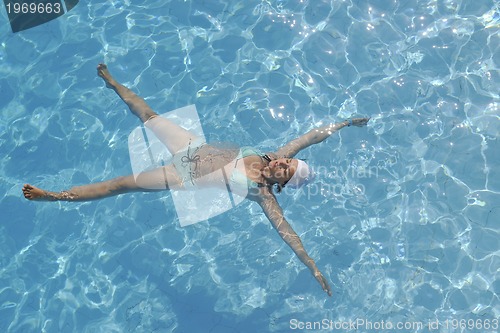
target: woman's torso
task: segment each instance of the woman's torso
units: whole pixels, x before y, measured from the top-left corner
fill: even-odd
[[[232,192],[246,197],[249,191],[257,188],[264,182],[260,170],[268,164],[260,151],[252,147],[232,148],[222,148],[204,143],[203,145],[187,150],[174,159],[174,164],[179,173],[183,174],[184,179],[184,183],[189,182],[193,183],[197,188],[216,187],[228,190]]]

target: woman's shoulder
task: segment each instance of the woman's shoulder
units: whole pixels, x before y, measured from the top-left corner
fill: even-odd
[[[271,200],[276,198],[270,187],[265,186],[263,187],[253,188],[249,189],[249,191],[247,197],[250,200],[256,202],[260,204],[268,200]]]

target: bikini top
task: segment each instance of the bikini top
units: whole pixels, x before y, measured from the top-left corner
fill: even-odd
[[[239,171],[236,167],[239,160],[246,157],[251,156],[259,156],[270,163],[271,159],[267,154],[263,154],[258,150],[252,147],[242,147],[237,157],[235,164],[234,169],[231,175],[230,180],[231,186],[239,186],[249,188],[256,188],[265,186],[264,184],[258,183],[248,178],[246,174]]]

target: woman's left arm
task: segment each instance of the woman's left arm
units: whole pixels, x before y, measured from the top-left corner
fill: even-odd
[[[325,292],[330,296],[332,295],[331,290],[327,281],[317,267],[313,259],[309,257],[309,256],[304,248],[300,238],[285,219],[281,208],[272,193],[269,193],[264,195],[257,201],[262,208],[265,214],[273,226],[277,231],[286,244],[290,246],[299,259],[308,267]]]
[[[368,122],[370,118],[354,118],[338,123],[334,123],[324,126],[312,129],[307,133],[298,138],[291,141],[279,149],[276,153],[277,156],[282,157],[280,156],[292,157],[296,155],[299,151],[308,147],[314,144],[320,143],[336,132],[344,127],[349,126],[355,126],[360,127],[365,126]]]

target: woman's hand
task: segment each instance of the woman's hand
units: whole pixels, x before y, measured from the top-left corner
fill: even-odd
[[[354,118],[347,120],[348,124],[348,126],[354,126],[361,127],[366,126],[366,125],[370,119],[371,118]]]
[[[327,281],[319,270],[316,270],[313,274],[316,279],[320,284],[322,288],[328,295],[328,296],[332,296],[332,293],[329,285]]]

